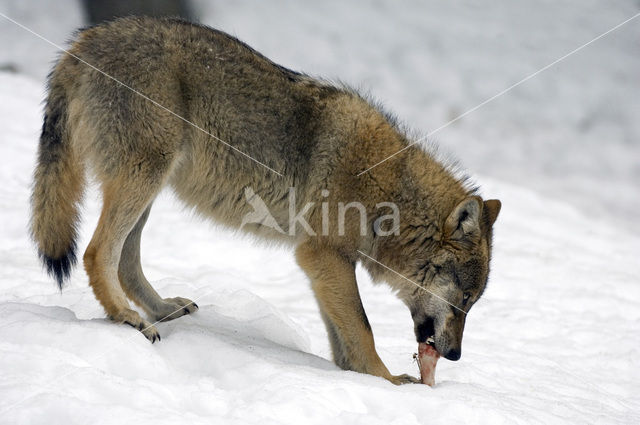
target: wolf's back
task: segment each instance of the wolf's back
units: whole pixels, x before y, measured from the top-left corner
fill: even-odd
[[[68,115],[68,99],[63,85],[57,81],[57,66],[49,77],[49,91],[46,103],[44,119],[40,139],[31,200],[31,234],[37,246],[39,255],[50,275],[55,278],[60,288],[68,277],[76,261],[76,227],[79,216],[78,209],[84,183],[84,169],[74,154],[70,141],[67,123]]]

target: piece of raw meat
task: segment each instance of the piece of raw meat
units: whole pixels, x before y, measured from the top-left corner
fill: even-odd
[[[431,345],[427,343],[419,343],[418,354],[413,356],[416,358],[420,371],[421,379],[422,383],[431,386],[435,385],[435,373],[436,365],[440,355],[436,349]]]

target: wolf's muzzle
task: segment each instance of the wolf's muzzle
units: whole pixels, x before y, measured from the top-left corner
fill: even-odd
[[[420,343],[426,342],[428,338],[434,336],[435,333],[434,322],[433,318],[427,317],[423,322],[415,324],[415,331],[417,342]]]
[[[447,359],[452,361],[456,361],[460,359],[461,355],[461,350],[457,349],[451,349],[443,356]]]

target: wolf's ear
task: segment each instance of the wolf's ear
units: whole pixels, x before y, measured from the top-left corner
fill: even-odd
[[[446,219],[444,227],[444,237],[454,241],[472,243],[478,241],[480,236],[480,218],[483,206],[481,198],[477,196],[473,196],[465,199],[456,206]]]
[[[501,209],[501,202],[495,198],[491,200],[484,201],[484,215],[487,223],[490,228],[495,222],[498,216]]]

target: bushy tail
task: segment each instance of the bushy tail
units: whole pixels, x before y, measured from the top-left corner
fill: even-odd
[[[72,269],[76,262],[76,242],[79,213],[78,209],[84,187],[84,169],[75,156],[68,137],[67,125],[68,105],[62,89],[52,84],[46,106],[34,179],[32,198],[31,234],[37,246],[39,255],[50,275],[55,278],[61,290],[65,280],[69,277]]]

